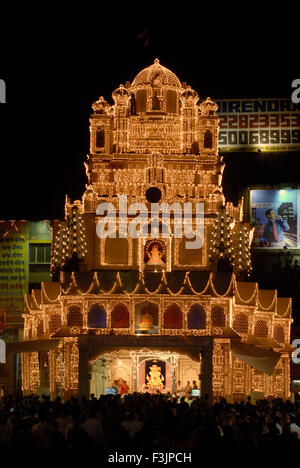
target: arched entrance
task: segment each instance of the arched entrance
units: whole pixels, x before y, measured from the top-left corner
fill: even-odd
[[[155,393],[159,391],[163,393],[175,393],[176,375],[176,371],[178,367],[178,362],[180,355],[177,353],[152,350],[152,351],[146,349],[144,350],[131,351],[131,354],[133,362],[133,367],[135,372],[134,379],[134,386],[136,391],[143,392]]]
[[[177,352],[153,350],[148,349],[134,350],[122,349],[120,350],[101,354],[97,358],[90,362],[90,393],[92,393],[98,398],[103,394],[110,393],[112,388],[116,387],[119,394],[120,392],[120,383],[126,381],[129,388],[129,393],[138,392],[146,393],[145,392],[153,393],[158,392],[175,394],[177,383],[180,381],[182,387],[186,387],[188,380],[191,385],[194,380],[199,389],[201,385],[199,378],[201,362],[195,361],[188,356]]]

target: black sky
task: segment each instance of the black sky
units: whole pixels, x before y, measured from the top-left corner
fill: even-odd
[[[0,153],[1,161],[0,194],[1,198],[0,219],[50,219],[61,218],[64,213],[64,200],[66,192],[72,199],[80,199],[87,181],[83,165],[89,146],[89,116],[92,104],[101,94],[111,103],[111,93],[121,83],[132,80],[139,71],[153,62],[157,56],[161,63],[175,72],[181,81],[185,81],[198,91],[201,98],[208,96],[214,98],[289,97],[291,93],[291,80],[300,77],[299,61],[289,61],[274,30],[271,42],[259,46],[261,39],[254,27],[256,42],[246,46],[242,32],[229,35],[222,30],[213,30],[208,34],[200,27],[185,27],[162,28],[159,21],[145,22],[141,20],[122,22],[121,27],[103,17],[83,18],[74,24],[70,19],[50,20],[45,13],[38,21],[12,23],[1,37],[0,78],[5,79],[7,87],[7,104],[0,104]],[[229,167],[225,179],[229,185],[233,183],[230,178],[235,171]],[[291,46],[297,49],[297,43]]]

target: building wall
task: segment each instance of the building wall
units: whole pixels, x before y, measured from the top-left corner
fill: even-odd
[[[50,266],[52,232],[49,221],[32,222],[28,221],[0,221],[0,307],[6,314],[6,326],[0,337],[7,342],[14,342],[22,339],[24,335],[24,323],[22,315],[24,310],[24,295],[30,292],[34,288],[40,289],[40,281],[51,281]],[[0,365],[0,385],[6,393],[15,393],[21,391],[21,360],[19,355],[8,355],[6,365]]]

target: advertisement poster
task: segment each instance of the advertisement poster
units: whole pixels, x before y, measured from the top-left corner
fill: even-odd
[[[20,221],[4,221],[0,223],[0,309],[4,309],[6,313],[13,312],[18,312],[22,313],[24,308],[24,296],[28,291],[28,223]]]
[[[242,99],[238,100],[222,100],[216,101],[219,107],[218,112],[220,123],[219,139],[218,143],[221,151],[296,151],[300,149],[300,105],[295,104],[289,99]]]
[[[299,231],[297,211],[299,204],[299,198],[300,190],[286,189],[282,190],[250,190],[250,203],[251,223],[255,228],[252,247],[275,248],[297,248],[299,245]]]

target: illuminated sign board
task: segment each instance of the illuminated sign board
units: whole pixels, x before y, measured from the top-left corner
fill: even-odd
[[[300,149],[300,107],[294,103],[289,99],[243,99],[239,100],[217,100],[220,123],[219,140],[218,144],[221,151],[283,151],[295,151]]]
[[[255,227],[252,247],[265,248],[299,248],[300,244],[300,235],[298,210],[300,206],[300,190],[290,189],[278,190],[250,190],[250,210],[251,224]]]
[[[0,229],[0,308],[4,309],[8,312],[23,312],[24,308],[24,296],[28,291],[28,223],[20,221],[10,221],[6,222],[1,222]]]

